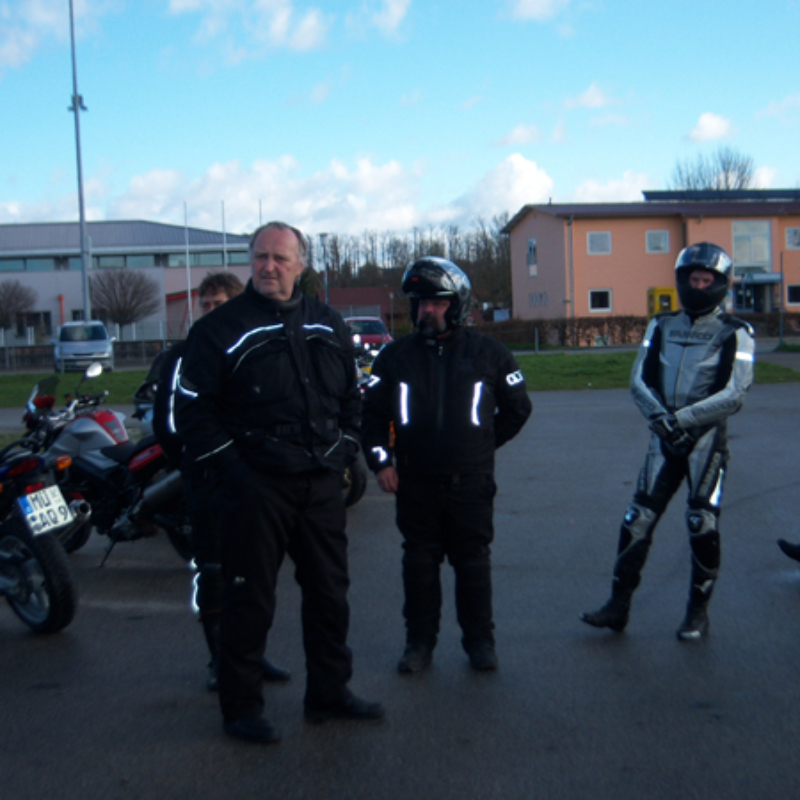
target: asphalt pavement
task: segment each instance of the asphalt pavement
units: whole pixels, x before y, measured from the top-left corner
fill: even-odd
[[[402,799],[591,800],[792,798],[799,794],[797,702],[800,698],[800,565],[787,559],[774,544],[779,535],[800,540],[798,512],[799,385],[753,386],[744,410],[730,421],[732,457],[723,506],[723,564],[711,611],[711,635],[701,643],[679,643],[674,633],[683,616],[689,581],[689,551],[679,496],[658,529],[626,634],[592,630],[577,619],[580,611],[597,607],[607,598],[618,528],[646,447],[647,431],[626,390],[533,393],[534,413],[520,436],[499,451],[494,563],[496,632],[500,669],[494,674],[473,673],[459,644],[450,569],[446,567],[442,633],[432,669],[420,676],[400,676],[395,668],[403,647],[400,541],[393,522],[393,501],[371,482],[363,500],[349,512],[354,691],[385,704],[388,717],[381,723],[330,722],[317,727],[302,720],[304,674],[299,595],[289,562],[280,575],[278,610],[267,653],[294,673],[290,684],[266,687],[267,712],[283,732],[283,742],[263,748],[224,737],[216,697],[204,690],[206,655],[199,626],[188,611],[190,574],[163,536],[118,546],[100,569],[105,542],[97,536],[71,558],[81,590],[81,605],[72,626],[54,637],[31,634],[3,603],[0,607],[0,796],[12,800],[97,798],[203,800],[219,798]]]

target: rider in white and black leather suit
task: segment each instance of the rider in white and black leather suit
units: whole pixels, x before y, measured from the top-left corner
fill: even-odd
[[[708,629],[707,609],[720,565],[720,538],[718,524],[728,451],[726,418],[740,409],[753,377],[754,341],[751,326],[720,309],[730,285],[731,260],[726,252],[715,244],[697,243],[682,250],[676,262],[676,285],[683,310],[657,315],[649,325],[632,372],[631,389],[634,400],[652,430],[649,450],[631,503],[621,526],[611,597],[601,609],[580,615],[590,625],[622,631],[627,625],[632,595],[639,583],[656,524],[685,478],[688,486],[686,517],[692,556],[691,584],[686,616],[677,633],[679,640],[700,639]]]

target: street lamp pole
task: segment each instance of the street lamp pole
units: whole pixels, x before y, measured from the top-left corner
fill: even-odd
[[[69,0],[71,46],[73,83],[72,105],[68,110],[75,114],[75,131],[77,162],[77,171],[80,235],[80,241],[82,265],[83,310],[84,320],[91,319],[91,307],[89,287],[89,254],[87,240],[83,186],[80,135],[80,112],[88,110],[83,103],[83,99],[78,90],[75,44],[73,0]]]
[[[328,271],[327,244],[328,234],[326,233],[319,234],[323,252],[324,283],[325,303],[329,305],[329,292]]]

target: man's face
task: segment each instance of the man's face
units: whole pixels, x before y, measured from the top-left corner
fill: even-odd
[[[225,303],[229,298],[225,290],[224,289],[220,289],[215,292],[208,292],[202,295],[200,299],[200,303],[201,315],[204,315]]]
[[[450,300],[443,298],[422,298],[419,302],[417,318],[418,326],[421,333],[428,338],[434,338],[446,332],[447,328],[445,317],[447,311],[450,306]]]
[[[259,234],[254,245],[251,258],[252,277],[254,289],[265,297],[275,300],[286,301],[292,297],[295,284],[304,267],[300,257],[299,243],[293,231],[269,228]]]
[[[702,269],[691,272],[688,279],[689,285],[692,289],[706,290],[714,283],[714,274],[707,270]]]

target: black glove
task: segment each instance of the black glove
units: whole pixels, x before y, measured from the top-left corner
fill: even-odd
[[[662,440],[662,446],[666,453],[678,457],[685,457],[690,453],[696,442],[691,434],[682,428],[675,415],[670,413],[663,415],[650,422],[650,429]]]

